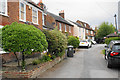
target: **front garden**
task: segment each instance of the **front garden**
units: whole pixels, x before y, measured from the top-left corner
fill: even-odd
[[[73,45],[75,49],[76,48],[77,48],[79,44],[79,39],[75,37],[71,36],[67,38],[63,33],[57,30],[57,28],[51,31],[45,30],[41,31],[33,26],[31,25],[24,24],[20,24],[16,22],[15,22],[10,25],[6,25],[6,26],[2,28],[2,47],[4,51],[8,52],[10,57],[14,57],[17,59],[14,61],[5,62],[3,65],[3,71],[4,77],[9,77],[9,78],[13,77],[8,75],[11,75],[8,73],[15,74],[12,72],[16,72],[19,74],[13,78],[20,77],[24,77],[26,76],[20,76],[19,72],[30,72],[32,69],[34,72],[33,73],[36,71],[40,71],[36,73],[38,73],[42,72],[50,68],[64,59],[65,55],[65,51],[67,47],[67,45]],[[28,75],[27,77],[32,77],[32,75],[30,76]],[[33,56],[38,55],[35,57]],[[35,70],[36,68],[38,70]],[[6,59],[5,57],[4,60]]]

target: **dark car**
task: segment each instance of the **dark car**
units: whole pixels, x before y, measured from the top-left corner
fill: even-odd
[[[109,45],[108,46],[104,46],[106,47],[105,58],[107,61],[107,66],[108,68],[112,68],[114,64],[115,65],[120,65],[120,40],[116,40],[118,41],[111,41]]]

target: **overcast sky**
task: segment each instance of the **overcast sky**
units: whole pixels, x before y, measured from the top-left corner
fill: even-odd
[[[114,25],[114,14],[117,14],[118,12],[118,1],[120,1],[120,0],[43,0],[43,2],[46,6],[48,10],[49,11],[57,15],[58,15],[59,11],[64,10],[65,12],[65,18],[71,20],[75,22],[77,20],[83,21],[88,23],[92,26],[91,27],[99,26],[102,22],[106,21],[105,22],[113,23]],[[38,0],[32,0],[36,3],[37,3],[40,1]]]

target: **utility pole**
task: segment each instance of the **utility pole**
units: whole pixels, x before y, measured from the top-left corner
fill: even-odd
[[[115,21],[116,33],[118,33],[117,24],[117,15],[115,13],[114,18],[115,16]]]

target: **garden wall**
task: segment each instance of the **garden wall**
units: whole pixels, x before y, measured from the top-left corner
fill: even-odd
[[[4,63],[12,62],[16,61],[16,57],[15,57],[14,53],[3,53],[5,54],[0,54],[2,57],[3,64]],[[36,57],[41,56],[40,54],[42,53],[39,52],[37,53],[33,53],[30,55],[26,55],[26,58],[32,58]],[[22,58],[22,53],[18,53],[20,52],[16,53],[17,56],[20,61]]]
[[[30,71],[23,71],[25,72],[16,71],[12,72],[14,71],[10,72],[12,71],[3,71],[2,73],[2,77],[5,78],[35,78],[41,74],[42,73],[51,68],[57,64],[65,58],[65,56],[64,56],[61,58],[59,57],[52,61],[47,62],[42,64],[42,65],[37,68],[34,69]]]

